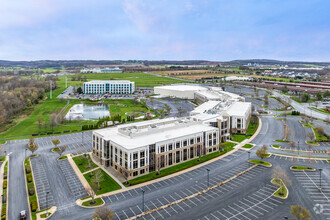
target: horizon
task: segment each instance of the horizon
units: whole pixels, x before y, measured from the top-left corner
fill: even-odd
[[[330,62],[330,36],[330,16],[327,10],[330,6],[330,2],[308,0],[303,2],[296,0],[285,2],[274,0],[263,2],[237,0],[229,2],[212,0],[208,1],[189,0],[172,3],[168,1],[107,1],[103,0],[82,2],[58,0],[59,1],[25,0],[20,2],[14,1],[3,2],[0,11],[0,43],[0,60],[11,61],[76,60],[127,60],[170,61],[201,60],[213,62],[227,62],[235,60],[243,60],[262,59],[293,62]]]

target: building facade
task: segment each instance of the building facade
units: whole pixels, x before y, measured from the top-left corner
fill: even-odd
[[[122,73],[123,71],[122,69],[118,68],[101,68],[103,69],[99,68],[85,68],[80,70],[81,73]]]
[[[83,86],[83,90],[85,94],[102,94],[106,93],[113,94],[130,94],[134,92],[135,90],[135,83],[130,81],[122,80],[115,81],[109,80],[111,81],[101,80],[97,80],[99,81],[95,81],[85,82]]]
[[[96,156],[105,167],[111,167],[124,175],[128,179],[134,178],[175,165],[182,163],[219,150],[219,129],[215,127],[205,124],[200,120],[190,117],[185,118],[178,118],[158,119],[125,125],[93,131],[93,155]]]

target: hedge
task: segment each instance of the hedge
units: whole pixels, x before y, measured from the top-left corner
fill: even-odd
[[[38,201],[34,200],[32,201],[31,202],[31,211],[34,212],[36,211],[38,206],[37,207],[37,202]]]
[[[31,195],[32,197],[35,193],[35,190],[33,185],[30,185],[28,189],[30,197]]]
[[[6,189],[7,187],[7,180],[4,180],[3,183],[3,189]]]

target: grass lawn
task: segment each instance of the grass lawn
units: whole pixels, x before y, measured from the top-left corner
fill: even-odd
[[[328,112],[324,109],[326,108],[320,108],[310,107],[310,109],[323,113],[328,114],[330,115],[330,112]]]
[[[272,147],[276,148],[280,148],[282,146],[278,145],[272,145]]]
[[[0,158],[1,163],[2,162],[5,161],[5,156],[4,156]]]
[[[31,187],[35,188],[34,183],[34,178],[32,174],[32,172],[27,174],[26,171],[24,171],[26,180],[27,188]],[[30,205],[31,208],[32,204],[32,203],[36,203],[36,209],[38,209],[37,200],[36,192],[31,196],[30,197],[29,192],[27,192],[28,197]],[[29,156],[27,159],[26,157],[24,164],[25,170],[26,170],[27,166],[28,168],[29,166],[32,171],[32,167],[30,163]],[[33,211],[31,210],[32,219],[36,219],[36,211]],[[28,179],[28,177],[31,177],[32,179],[32,180],[29,184]]]
[[[90,206],[88,207],[98,206],[104,204],[104,202],[102,198],[98,198],[94,199],[94,201],[96,203],[92,204],[91,205],[92,200],[89,200],[82,203],[83,206]]]
[[[312,130],[313,128],[314,134],[315,132],[316,141],[324,141],[328,140],[328,137],[324,135],[322,135],[318,132],[316,131],[318,130],[313,127]]]
[[[278,185],[281,187],[274,193],[274,197],[275,196],[282,198],[286,198],[288,194],[287,187],[286,189],[285,185],[282,180],[278,178],[275,178],[271,180],[271,184],[272,183],[276,185]]]
[[[291,166],[290,169],[294,170],[303,171],[304,170],[315,171],[315,168],[300,166]]]
[[[307,140],[306,143],[312,145],[319,146],[319,144],[315,141],[313,141]]]
[[[59,147],[55,147],[50,151],[55,152],[57,152],[55,153],[59,152],[60,148],[59,150]]]
[[[231,140],[236,142],[240,142],[239,143],[245,140],[245,139],[249,139],[250,136],[249,136],[242,134],[234,134],[233,136],[232,134]]]
[[[99,170],[101,170],[101,171],[103,174],[103,181],[100,182],[100,188],[101,188],[96,194],[98,195],[113,191],[123,188],[114,180],[104,171],[100,168],[96,170]],[[96,171],[95,170],[85,174],[83,175],[89,184],[92,180],[94,178],[89,175],[94,175]]]
[[[222,152],[217,151],[204,156],[200,158],[200,162],[198,158],[170,167],[166,168],[167,169],[160,170],[160,174],[158,176],[156,171],[137,178],[128,181],[130,185],[134,185],[149,181],[155,179],[175,173],[180,171],[197,165],[217,157],[226,153],[226,151],[222,151]],[[228,146],[227,151],[227,152],[233,150],[233,146],[237,145],[235,144],[230,142],[226,142],[227,146]]]
[[[88,154],[86,154],[86,158],[84,155],[77,156],[72,158],[78,167],[81,172],[82,173],[83,173],[90,170],[95,168],[98,167],[90,158],[90,155]],[[89,163],[90,160],[90,164]],[[90,165],[90,167],[88,166]]]
[[[246,144],[242,147],[244,148],[248,148],[249,149],[253,147],[253,145],[251,144]]]
[[[289,143],[291,141],[279,140],[275,140],[276,142]]]
[[[254,163],[256,164],[265,166],[270,167],[271,165],[271,163],[265,161],[259,160],[249,160],[249,162]]]
[[[40,217],[43,218],[47,218],[51,213],[48,212],[48,213],[41,214]]]
[[[258,127],[259,123],[259,120],[255,120],[258,122],[256,124],[252,124],[250,120],[250,122],[247,130],[245,134],[235,134],[231,136],[231,140],[236,142],[240,142],[239,143],[245,140],[245,139],[249,139],[256,131]]]
[[[65,155],[62,156],[58,158],[58,160],[62,160],[67,159],[67,156]]]

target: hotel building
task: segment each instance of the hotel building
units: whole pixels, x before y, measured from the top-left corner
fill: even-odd
[[[130,94],[134,92],[135,90],[135,83],[130,81],[122,80],[115,81],[111,80],[107,81],[108,80],[94,80],[96,81],[85,82],[83,86],[83,90],[85,94],[102,94],[106,93],[113,94]]]

